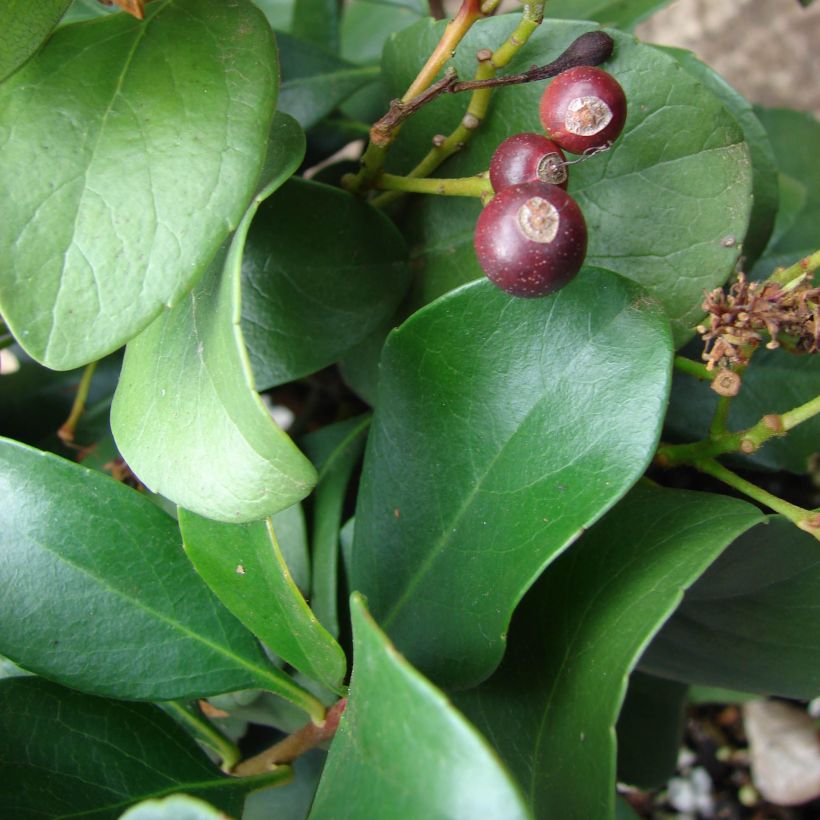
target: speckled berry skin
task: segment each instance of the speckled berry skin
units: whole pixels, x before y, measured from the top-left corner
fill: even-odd
[[[619,83],[608,73],[596,67],[583,66],[570,69],[555,77],[542,95],[540,106],[540,118],[547,136],[567,151],[579,155],[586,151],[602,148],[615,141],[622,131],[626,117],[627,107],[625,94]]]
[[[560,147],[543,135],[535,133],[519,133],[507,138],[499,144],[490,161],[489,174],[494,191],[498,192],[513,185],[534,181],[539,181],[557,185],[566,190],[568,178],[565,164],[566,158]]]
[[[489,279],[501,289],[514,296],[529,298],[541,297],[560,289],[574,277],[582,265],[586,253],[587,233],[585,221],[578,205],[566,192],[557,186],[539,182],[530,182],[509,187],[496,194],[479,216],[474,237],[474,244],[479,263]]]

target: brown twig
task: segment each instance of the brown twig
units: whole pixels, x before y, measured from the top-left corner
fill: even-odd
[[[371,141],[378,145],[386,145],[392,141],[394,132],[406,120],[422,107],[443,94],[453,93],[527,83],[551,78],[572,67],[588,65],[598,65],[608,59],[612,52],[614,43],[610,36],[601,31],[592,31],[580,36],[554,61],[544,66],[534,66],[525,72],[480,80],[460,81],[454,68],[448,69],[443,77],[419,94],[407,101],[393,100],[387,113],[374,124],[370,131]]]
[[[337,730],[339,722],[347,704],[347,698],[342,698],[327,710],[324,723],[320,726],[310,722],[300,729],[259,754],[239,763],[231,773],[241,777],[269,772],[278,765],[289,763],[306,752],[324,742],[333,738]]]

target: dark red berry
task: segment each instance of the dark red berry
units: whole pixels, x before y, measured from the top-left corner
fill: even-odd
[[[558,75],[545,90],[540,102],[540,115],[542,124],[548,136],[566,150],[580,155],[586,151],[605,147],[616,139],[622,131],[626,116],[626,97],[619,83],[608,73],[596,67],[582,66],[570,69]]]
[[[494,191],[498,192],[513,185],[533,181],[539,181],[558,185],[566,190],[567,180],[566,158],[560,148],[552,141],[543,135],[534,133],[519,133],[507,138],[499,144],[490,161],[489,174]]]
[[[479,216],[474,237],[475,250],[480,264],[488,278],[505,291],[518,297],[540,297],[559,289],[569,282],[580,269],[586,253],[587,233],[585,221],[577,203],[560,187],[540,182],[529,182],[505,188],[495,195]]]

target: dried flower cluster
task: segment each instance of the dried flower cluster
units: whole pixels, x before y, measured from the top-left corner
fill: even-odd
[[[697,327],[705,344],[703,357],[710,371],[716,367],[722,369],[746,365],[751,355],[765,337],[770,337],[765,347],[772,349],[782,345],[793,353],[817,353],[820,348],[820,287],[814,287],[810,273],[785,286],[773,281],[749,282],[744,274],[740,273],[737,279],[726,291],[720,287],[708,293],[702,307],[709,315],[709,324]]]

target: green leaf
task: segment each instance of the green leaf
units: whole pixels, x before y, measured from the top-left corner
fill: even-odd
[[[312,549],[313,561],[313,580],[310,598],[316,615],[332,634],[339,635],[337,606],[338,588],[338,558],[340,550],[340,533],[345,496],[352,473],[362,455],[371,419],[369,415],[354,418],[325,427],[305,437],[300,443],[318,470],[319,478],[314,496]]]
[[[291,28],[293,35],[302,40],[320,47],[329,52],[338,52],[339,40],[339,5],[338,0],[295,0]]]
[[[307,534],[304,513],[300,504],[295,504],[274,515],[271,520],[275,536],[281,550],[285,563],[296,586],[305,594],[310,587],[311,571],[307,540]]]
[[[663,305],[672,321],[677,343],[683,343],[702,314],[703,290],[721,285],[734,269],[740,250],[722,243],[727,236],[745,237],[751,208],[752,176],[749,152],[739,127],[718,98],[681,68],[675,59],[622,33],[610,31],[615,41],[614,57],[604,66],[623,86],[630,106],[624,131],[612,149],[571,167],[569,191],[582,207],[589,229],[587,264],[607,268],[645,286]],[[457,285],[483,276],[473,250],[473,233],[480,206],[476,201],[442,201],[446,197],[426,197],[415,203],[406,228],[414,266],[418,271],[416,304],[425,303]],[[497,145],[511,133],[541,130],[538,107],[544,83],[530,83],[496,93],[489,113],[466,150],[449,161],[440,174],[447,176],[466,176],[485,170]],[[408,167],[429,149],[430,134],[448,133],[462,118],[464,102],[455,95],[447,95],[420,110],[404,127],[396,144],[398,170]],[[402,32],[385,48],[384,69],[392,97],[400,95],[419,69],[420,56],[430,52],[442,28],[425,21]],[[509,74],[551,62],[590,25],[567,21],[554,21],[539,28],[509,67]],[[453,62],[461,76],[472,75],[476,50],[493,47],[509,34],[515,20],[505,15],[478,23],[463,42]]]
[[[410,818],[469,820],[479,817],[512,820],[529,817],[518,791],[487,744],[450,704],[448,700],[401,657],[367,613],[359,595],[351,598],[354,639],[354,665],[348,704],[332,744],[309,820],[373,817],[374,806],[383,820]]]
[[[779,516],[772,516],[766,525],[758,526],[738,538],[688,593],[680,609],[652,643],[640,664],[649,672],[687,682],[804,699],[816,697],[820,687],[820,563],[816,540]]]
[[[628,676],[648,641],[681,602],[682,590],[694,581],[730,541],[763,517],[752,505],[722,496],[663,489],[641,483],[590,532],[545,572],[518,609],[511,628],[510,645],[498,673],[477,689],[460,695],[455,701],[486,735],[492,737],[500,754],[519,779],[536,816],[604,820],[613,816],[615,792],[615,722],[626,691]]]
[[[629,686],[616,725],[617,745],[617,781],[647,789],[660,788],[675,774],[679,750],[682,744],[689,686],[681,683],[651,676],[636,670],[629,676]]]
[[[466,686],[483,680],[497,665],[504,650],[504,635],[513,608],[542,569],[622,496],[645,470],[656,445],[668,391],[671,342],[664,316],[640,288],[606,271],[587,268],[568,286],[546,299],[514,300],[486,281],[466,286],[416,313],[389,338],[382,357],[379,399],[368,444],[356,515],[352,587],[368,596],[372,611],[408,658],[426,674],[451,686]]]
[[[342,650],[313,614],[290,576],[275,536],[270,519],[243,525],[227,524],[211,521],[180,508],[179,521],[186,553],[199,574],[226,607],[272,651],[300,671],[315,678],[338,693],[346,670],[346,660]]]
[[[0,681],[0,735],[3,739],[3,753],[0,757],[0,803],[8,818],[118,818],[130,804],[182,791],[203,797],[226,812],[239,817],[246,792],[289,778],[289,767],[279,767],[272,773],[248,778],[235,778],[222,775],[193,741],[176,723],[153,704],[116,702],[75,692],[38,678]],[[129,812],[127,818],[168,817]],[[174,820],[190,817],[181,813],[173,814]]]
[[[242,264],[242,333],[246,342],[256,382],[261,390],[314,372],[340,359],[392,315],[410,283],[404,241],[394,225],[382,214],[350,193],[314,182],[292,178],[260,209],[249,231]]]
[[[60,20],[70,4],[72,0],[41,0],[35,4],[28,0],[5,0],[0,9],[0,82],[32,56],[45,40]]]
[[[378,67],[361,67],[341,59],[308,42],[279,33],[276,40],[279,46],[282,77],[278,109],[294,117],[305,130],[311,128],[355,92],[378,76]]]
[[[99,473],[12,441],[0,439],[0,533],[3,541],[0,559],[0,651],[22,667],[85,692],[133,700],[187,699],[242,688],[261,687],[281,694],[311,713],[322,715],[315,700],[269,663],[255,639],[222,606],[197,576],[182,552],[176,522],[140,494]]]
[[[278,786],[258,791],[249,796],[242,815],[242,820],[306,820],[316,789],[326,756],[325,752],[318,749],[314,749],[294,760],[291,765],[294,773],[292,781],[283,786]]]
[[[730,405],[729,429],[740,430],[752,426],[765,415],[785,412],[811,400],[820,393],[820,359],[816,356],[797,356],[780,349],[772,351],[761,348],[755,354],[749,367],[743,374],[739,398]],[[677,373],[674,377],[667,423],[668,432],[683,441],[694,441],[707,437],[710,423],[717,405],[718,397],[708,384]],[[769,439],[756,453],[737,458],[737,464],[751,463],[767,468],[805,474],[811,469],[812,457],[820,448],[820,417],[813,417],[795,427],[787,436]]]
[[[145,800],[134,806],[122,815],[120,820],[226,820],[225,814],[204,801],[182,794],[176,794],[165,798]]]
[[[385,0],[351,0],[346,6],[341,25],[341,54],[343,58],[357,64],[375,64],[380,60],[384,44],[388,38],[427,15],[427,11],[423,3],[412,0],[400,3],[385,2]]]
[[[111,425],[118,447],[131,468],[145,485],[192,512],[217,520],[239,523],[268,517],[307,496],[315,481],[315,471],[289,438],[275,424],[257,395],[240,325],[241,304],[240,291],[242,256],[245,239],[258,205],[299,166],[305,144],[300,129],[289,117],[279,114],[269,150],[267,179],[271,180],[255,198],[235,234],[223,263],[215,264],[184,301],[163,316],[128,345],[119,384],[112,407]]]
[[[752,210],[745,238],[739,236],[734,239],[741,243],[744,264],[747,271],[761,254],[766,246],[772,233],[779,204],[778,174],[773,150],[765,130],[749,102],[712,69],[701,61],[690,51],[674,48],[662,48],[677,60],[683,68],[720,99],[736,120],[741,129],[749,151],[753,170]]]
[[[280,32],[290,31],[293,15],[293,9],[295,0],[253,0],[254,4],[259,7],[265,15],[271,28],[277,31],[277,38]]]
[[[144,23],[122,13],[60,28],[37,56],[0,87],[0,132],[3,136],[0,177],[6,208],[0,224],[0,310],[18,341],[36,359],[55,369],[68,369],[102,357],[139,333],[165,308],[182,300],[237,224],[256,190],[277,90],[275,45],[262,14],[245,0],[227,7],[222,0],[166,0],[148,5]]]
[[[784,235],[780,236],[776,243],[767,247],[767,256],[786,256],[788,264],[818,248],[818,234],[817,227],[820,222],[820,159],[816,147],[820,141],[820,122],[813,114],[783,109],[770,109],[756,107],[754,111],[768,133],[780,171],[805,185],[806,201],[801,211]],[[779,258],[775,264],[782,264]]]
[[[546,16],[550,18],[561,18],[575,20],[593,20],[601,24],[631,30],[640,22],[669,4],[672,0],[550,0],[545,9]]]

